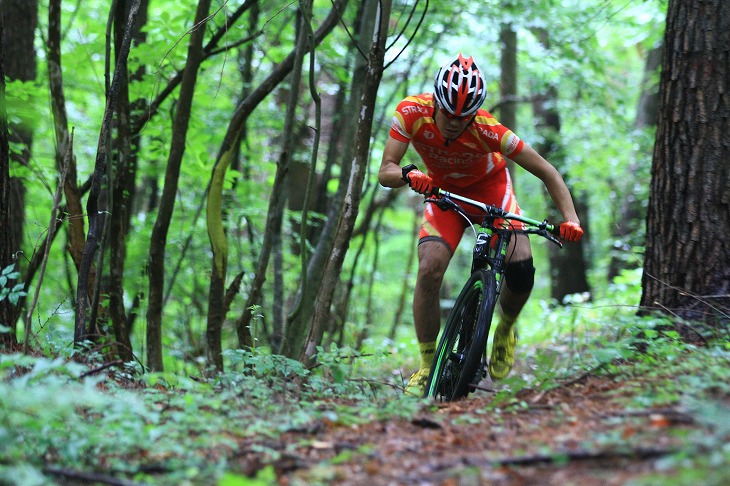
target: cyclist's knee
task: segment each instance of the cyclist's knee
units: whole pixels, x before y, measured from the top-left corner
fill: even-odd
[[[442,239],[432,239],[430,240],[422,240],[419,244],[418,250],[419,260],[419,268],[418,273],[419,279],[440,280],[445,272],[451,257],[451,251]]]
[[[530,242],[527,235],[517,234],[512,238],[508,252],[511,256],[511,261],[518,261],[527,260],[532,258],[532,254]]]
[[[524,260],[509,262],[505,269],[505,274],[506,284],[510,291],[517,294],[522,294],[530,292],[534,285],[535,268],[533,264],[533,258],[529,258]]]

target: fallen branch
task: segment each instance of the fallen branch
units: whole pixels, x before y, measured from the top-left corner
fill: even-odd
[[[630,458],[644,460],[660,457],[676,453],[677,449],[657,448],[653,448],[622,449],[597,451],[588,451],[584,450],[574,451],[567,451],[550,454],[544,454],[521,456],[506,457],[492,462],[502,466],[520,465],[525,466],[550,463],[560,463],[565,461],[604,460],[611,460],[623,458]]]
[[[86,377],[103,371],[108,368],[118,365],[123,364],[123,360],[114,360],[103,365],[99,367],[85,372],[80,375],[79,378],[82,379]]]
[[[572,385],[586,378],[592,374],[606,367],[610,362],[603,362],[591,369],[586,371],[580,375],[566,382],[560,384],[561,387],[567,387]]]
[[[650,417],[655,416],[664,417],[668,420],[674,423],[694,424],[696,421],[693,416],[688,413],[672,408],[661,408],[659,409],[627,410],[599,415],[599,418],[628,417]]]
[[[496,390],[492,388],[483,387],[476,384],[470,383],[469,386],[472,390],[478,390],[492,393],[496,393]]]
[[[58,476],[75,482],[78,481],[92,483],[99,483],[117,486],[138,486],[139,483],[129,481],[102,474],[96,473],[83,472],[61,467],[47,466],[42,469],[45,474],[49,474],[54,476]]]

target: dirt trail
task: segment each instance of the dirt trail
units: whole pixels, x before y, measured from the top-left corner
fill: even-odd
[[[627,399],[636,389],[636,383],[618,382],[609,377],[586,376],[570,384],[545,392],[525,391],[517,397],[515,406],[495,412],[488,409],[495,394],[481,391],[460,402],[439,404],[424,411],[412,420],[388,420],[353,426],[346,426],[322,422],[308,431],[290,432],[268,446],[280,451],[280,457],[274,464],[280,484],[405,485],[473,485],[483,484],[506,485],[623,485],[627,480],[653,472],[657,459],[679,449],[676,430],[698,428],[691,418],[674,408],[627,410]],[[244,472],[258,466],[248,461],[238,465]]]

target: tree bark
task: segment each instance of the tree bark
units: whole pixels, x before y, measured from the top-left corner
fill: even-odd
[[[500,102],[499,117],[500,123],[514,131],[517,131],[516,103],[518,66],[517,63],[517,34],[511,24],[503,24],[500,30],[501,53],[500,62]],[[507,166],[514,185],[516,180],[515,163],[511,160],[507,158]]]
[[[296,53],[292,52],[287,57],[260,86],[256,89],[238,106],[230,124],[223,143],[222,151],[237,140],[242,129],[253,110],[294,68]],[[266,272],[270,255],[272,242],[270,237],[273,226],[276,222],[271,209],[271,200],[264,238],[253,281],[250,286],[250,290],[245,307],[237,320],[236,325],[240,345],[244,346],[250,337],[250,326],[253,315],[250,310],[261,303],[262,288],[266,278]],[[325,37],[332,31],[339,21],[348,0],[337,0],[327,17],[316,31],[314,35],[315,46],[320,44]],[[275,183],[282,178],[277,173],[272,194],[276,194],[279,189]]]
[[[179,178],[191,111],[192,101],[199,67],[203,57],[202,45],[205,32],[205,23],[210,7],[211,0],[200,0],[198,4],[192,32],[191,31],[186,65],[182,77],[179,98],[177,102],[173,121],[172,138],[165,174],[165,181],[156,220],[152,232],[149,256],[149,299],[147,315],[147,349],[148,367],[154,371],[163,371],[162,340],[162,306],[164,294],[165,258],[165,251],[167,236],[177,194]]]
[[[4,57],[5,43],[4,13],[0,8],[0,224],[4,229],[11,226],[10,195],[9,154],[8,129],[5,95],[5,61]],[[11,349],[17,345],[16,326],[16,319],[12,319],[14,312],[14,306],[9,299],[5,299],[0,302],[0,325],[7,327],[7,331],[0,331],[0,343],[3,349]],[[3,230],[0,234],[0,272],[10,265],[15,266],[13,255],[13,244],[12,232]],[[7,282],[0,287],[0,291],[11,284]]]
[[[359,109],[352,112],[360,114],[355,142],[355,155],[352,161],[352,168],[342,211],[335,236],[333,248],[325,268],[324,277],[320,285],[311,326],[301,356],[302,361],[307,362],[316,354],[316,349],[322,340],[323,333],[327,326],[334,292],[338,282],[358,212],[363,182],[366,172],[378,86],[382,77],[391,4],[389,0],[368,2],[370,9],[366,5],[366,10],[374,13],[375,25],[370,29],[362,29],[366,33],[372,31],[372,40],[367,59],[367,64],[362,67],[364,78],[362,94],[359,100]]]
[[[109,191],[109,184],[112,179],[113,170],[111,166],[111,124],[121,84],[125,79],[126,65],[131,43],[131,33],[139,6],[139,0],[133,0],[126,26],[123,41],[117,54],[117,59],[112,80],[108,90],[106,105],[99,138],[91,189],[87,203],[87,212],[89,219],[89,228],[79,267],[79,272],[74,333],[74,345],[78,345],[88,337],[95,328],[99,297],[99,276],[95,277],[96,283],[92,280],[95,256],[98,251],[102,260],[108,234],[107,217],[113,209]],[[91,288],[95,289],[92,296],[88,295]],[[102,265],[95,265],[98,270]]]
[[[69,136],[68,121],[63,83],[61,59],[61,0],[51,0],[49,4],[48,49],[48,68],[49,84],[51,95],[51,107],[54,118],[54,125],[56,140],[56,167],[59,172],[63,170],[64,159],[68,150]],[[84,211],[78,184],[75,157],[71,157],[64,188],[64,195],[66,202],[68,241],[67,249],[78,272],[85,243]]]
[[[585,239],[580,242],[566,245],[561,249],[549,244],[551,283],[551,297],[559,302],[563,302],[565,297],[572,294],[590,292],[590,287],[587,280],[587,264],[584,252]],[[540,97],[536,97],[533,103],[533,108],[538,130],[543,139],[542,143],[534,145],[537,151],[559,168],[563,165],[562,152],[563,148],[560,143],[560,115],[557,109],[558,93],[556,87],[550,86]],[[576,210],[581,218],[583,228],[588,228],[588,210],[584,195],[577,194],[575,198]],[[555,212],[551,220],[558,221],[561,216]]]
[[[306,285],[301,283],[294,297],[295,305],[287,317],[286,334],[279,351],[286,356],[294,359],[299,358],[309,331],[317,294],[324,275],[325,267],[332,248],[353,164],[345,162],[351,160],[354,149],[356,122],[351,117],[339,125],[338,130],[341,131],[342,151],[336,155],[341,161],[337,189],[327,208],[325,223],[320,233],[316,247],[308,262]],[[347,113],[356,108],[363,79],[356,74],[351,77],[350,86],[350,98],[345,104]],[[366,3],[361,3],[358,7],[354,23],[356,27],[353,38],[358,39],[363,28]],[[357,50],[353,49],[353,56],[358,59],[359,46]],[[325,175],[329,168],[325,167]]]
[[[111,180],[112,198],[115,208],[109,216],[109,276],[107,293],[109,297],[109,314],[116,341],[116,353],[122,361],[129,362],[134,359],[130,335],[130,323],[124,305],[124,272],[126,260],[126,241],[130,223],[131,205],[135,195],[137,164],[138,136],[134,136],[131,129],[129,90],[129,74],[125,64],[119,76],[122,76],[115,114],[115,122],[116,136],[114,140],[113,163],[115,177]],[[114,24],[114,44],[116,53],[121,52],[125,29],[131,3],[126,0],[117,2]],[[143,38],[141,21],[146,17],[147,0],[141,2],[137,18],[141,19],[132,26],[132,37],[138,41]]]
[[[653,157],[651,188],[647,218],[647,240],[641,302],[643,310],[654,309],[686,319],[698,320],[727,327],[730,323],[730,187],[730,69],[730,3],[724,0],[672,0],[668,6],[660,89],[660,104],[656,139]]]
[[[0,74],[2,85],[0,140],[0,186],[0,227],[5,228],[0,237],[0,271],[13,264],[15,272],[20,270],[17,260],[17,252],[21,251],[25,209],[25,188],[20,178],[10,177],[9,169],[11,163],[27,165],[30,158],[33,136],[33,131],[30,124],[23,123],[9,125],[5,101],[5,79],[33,82],[36,77],[36,55],[34,47],[34,35],[37,22],[38,1],[6,0],[0,4]],[[0,332],[0,345],[10,347],[17,345],[16,328],[24,300],[22,297],[16,305],[7,299],[0,301],[0,324],[9,328],[9,332]],[[21,153],[11,153],[9,146],[11,141],[22,146]],[[29,282],[27,277],[24,286],[26,290]]]

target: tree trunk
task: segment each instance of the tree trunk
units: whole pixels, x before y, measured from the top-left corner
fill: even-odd
[[[149,299],[147,315],[147,351],[149,368],[154,371],[163,371],[162,342],[162,306],[164,294],[165,260],[165,246],[177,194],[180,171],[185,148],[186,136],[189,124],[193,96],[199,67],[203,57],[202,46],[205,30],[202,26],[193,30],[191,34],[186,65],[182,77],[179,99],[177,101],[173,124],[171,146],[166,168],[164,186],[157,217],[152,233],[149,256]],[[210,7],[211,0],[199,0],[194,23],[197,26],[205,21]]]
[[[355,155],[352,161],[352,168],[342,211],[335,236],[333,249],[325,267],[324,277],[320,286],[310,329],[301,357],[303,361],[309,361],[316,353],[316,348],[321,342],[323,333],[330,315],[330,308],[342,268],[343,263],[357,216],[369,153],[371,133],[378,88],[383,71],[389,17],[392,3],[388,0],[377,2],[367,2],[372,5],[365,11],[375,13],[371,48],[368,53],[367,64],[364,68],[364,82],[359,109],[352,112],[360,114],[355,142]],[[363,29],[363,33],[368,33],[371,29]]]
[[[109,304],[108,311],[116,341],[116,355],[126,363],[134,359],[130,335],[129,321],[124,306],[124,271],[126,259],[126,238],[130,223],[131,204],[135,194],[137,148],[138,138],[133,139],[131,131],[129,91],[128,86],[128,74],[126,65],[122,67],[120,87],[115,113],[116,117],[113,164],[115,177],[111,180],[115,210],[110,214],[109,243],[109,255],[110,259],[108,288]],[[114,44],[116,53],[121,52],[126,22],[130,7],[130,1],[119,1],[116,8],[114,26]],[[139,40],[142,25],[138,22],[133,25],[132,38]],[[147,9],[146,1],[139,8]],[[138,15],[137,18],[144,19],[146,15]]]
[[[63,170],[64,159],[68,150],[69,138],[68,120],[64,93],[61,60],[61,0],[51,0],[49,4],[48,47],[48,67],[49,85],[51,96],[51,106],[54,117],[54,125],[56,140],[56,167],[59,172]],[[81,263],[82,254],[85,244],[84,210],[81,200],[81,196],[77,183],[77,174],[75,157],[71,157],[71,163],[68,169],[64,190],[66,205],[68,235],[69,239],[67,249],[78,272]]]
[[[100,256],[98,261],[102,261],[108,234],[107,215],[114,210],[108,185],[113,178],[113,169],[111,165],[111,124],[121,83],[125,81],[124,73],[131,44],[131,28],[134,23],[140,0],[134,0],[127,22],[123,42],[116,63],[112,80],[108,90],[106,105],[99,138],[91,188],[87,202],[87,214],[89,218],[89,228],[79,269],[74,338],[74,344],[77,346],[90,335],[95,328],[100,292],[100,279],[98,275],[93,279],[94,260],[98,251]],[[89,289],[93,288],[93,295],[89,296]],[[100,269],[101,265],[97,264],[95,268]]]
[[[292,163],[293,156],[300,132],[296,126],[296,110],[299,103],[304,57],[308,51],[310,56],[314,56],[314,40],[310,38],[312,5],[305,0],[300,0],[297,27],[298,34],[295,50],[296,54],[293,69],[289,79],[288,97],[284,123],[282,151],[278,160],[276,176],[282,178],[281,184],[276,184],[283,189],[282,194],[271,194],[276,201],[270,205],[270,211],[275,211],[271,225],[272,251],[274,255],[274,277],[272,311],[272,321],[274,329],[284,329],[284,295],[282,225],[284,217],[284,211],[287,198],[299,199],[298,195],[289,197],[289,186],[293,178],[292,172],[296,173],[296,164]],[[300,209],[304,208],[304,203],[308,196],[307,191],[297,190],[296,192],[304,195],[300,201],[296,201]],[[306,261],[306,253],[300,255],[301,261]],[[301,280],[306,283],[306,274],[302,274]],[[297,185],[300,181],[294,180],[298,187],[307,187]]]
[[[8,126],[5,97],[5,61],[4,57],[5,43],[4,12],[0,9],[0,225],[4,228],[11,227],[9,157]],[[6,298],[0,301],[0,325],[7,327],[7,330],[0,330],[0,343],[3,349],[11,349],[17,345],[16,326],[16,320],[11,317],[15,314],[13,302]],[[4,269],[11,264],[15,269],[15,263],[13,257],[14,245],[11,231],[1,231],[0,236],[0,271],[4,275]],[[11,284],[7,282],[0,287],[0,293]]]
[[[499,119],[500,123],[514,131],[517,131],[516,103],[517,89],[517,50],[518,46],[517,41],[517,34],[511,24],[503,24],[500,30],[501,53],[500,64],[500,99]],[[514,185],[516,180],[515,163],[511,160],[507,158],[507,166]]]
[[[325,223],[321,230],[316,247],[309,260],[307,267],[307,281],[301,283],[294,297],[295,304],[293,310],[287,317],[286,334],[279,351],[286,356],[294,359],[299,358],[309,331],[317,294],[324,275],[325,267],[333,246],[334,239],[343,205],[352,167],[347,161],[352,159],[355,135],[356,121],[349,117],[335,129],[340,132],[338,138],[342,140],[342,151],[334,155],[341,160],[337,189],[327,208]],[[349,104],[345,103],[347,113],[356,108],[363,79],[355,74],[351,79]],[[356,39],[360,37],[366,3],[361,3],[358,7],[354,22],[357,28],[353,34]],[[325,168],[325,176],[329,168],[330,160]],[[357,59],[357,54],[353,55]]]
[[[0,102],[2,106],[0,134],[0,179],[2,183],[0,190],[0,227],[5,228],[0,239],[0,271],[11,265],[15,266],[14,270],[18,271],[16,252],[21,250],[25,208],[25,188],[20,178],[10,178],[9,172],[10,162],[27,165],[31,154],[33,131],[30,123],[8,124],[4,92],[5,88],[5,75],[10,80],[33,82],[36,77],[36,54],[34,48],[34,36],[37,23],[38,1],[6,0],[0,4],[0,74],[2,78],[2,98]],[[11,347],[17,344],[16,329],[24,300],[21,298],[16,304],[7,299],[0,301],[0,324],[9,328],[8,332],[0,332],[0,345]],[[9,147],[10,141],[22,146],[21,153],[11,153]],[[29,282],[26,278],[25,286],[26,290]]]
[[[226,171],[232,160],[237,145],[233,144],[230,151],[223,154],[218,160],[214,167],[208,192],[207,211],[207,226],[213,254],[210,284],[208,294],[208,311],[206,332],[207,352],[208,363],[214,366],[217,372],[223,371],[222,346],[222,325],[225,318],[224,304],[225,282],[227,271],[228,247],[222,215],[222,189],[224,184]]]
[[[260,304],[262,288],[266,278],[266,271],[271,250],[271,239],[270,235],[276,221],[272,209],[272,202],[270,200],[263,246],[260,252],[254,279],[250,286],[250,292],[245,306],[236,323],[240,345],[244,347],[250,338],[250,326],[252,318],[251,309]],[[287,57],[258,88],[251,93],[237,108],[229,127],[223,143],[223,148],[234,142],[237,138],[248,117],[256,106],[290,73],[294,66],[296,53],[292,52]],[[348,0],[337,0],[329,14],[314,34],[314,40],[315,46],[320,44],[325,37],[332,31],[339,21],[341,12],[345,10]],[[277,194],[278,189],[277,182],[283,178],[277,173],[272,194]]]
[[[643,151],[638,156],[634,154],[628,155],[635,159],[630,164],[627,173],[618,174],[618,180],[609,177],[616,194],[615,201],[620,208],[616,220],[611,223],[611,234],[613,242],[612,254],[607,276],[610,282],[620,274],[622,270],[640,267],[641,261],[635,255],[633,249],[638,246],[643,246],[645,239],[644,230],[646,214],[645,203],[648,190],[643,188],[637,188],[637,180],[641,180],[640,168],[642,169]],[[662,49],[662,45],[651,50],[647,56],[635,123],[637,129],[656,126],[657,115],[659,100],[659,84],[653,80],[659,71]]]
[[[656,309],[674,316],[728,326],[730,322],[730,186],[730,72],[730,3],[724,0],[672,0],[668,6],[660,89],[660,107],[653,159],[651,187],[647,217],[647,240],[641,302],[643,310]]]
[[[577,293],[591,292],[586,276],[587,264],[584,253],[584,245],[588,242],[584,239],[580,242],[566,245],[561,249],[549,244],[551,283],[551,297],[561,303],[566,296]],[[549,87],[543,95],[534,99],[533,108],[539,132],[545,142],[535,145],[537,151],[559,168],[562,164],[561,155],[562,148],[560,144],[560,115],[556,108],[558,95],[556,87]],[[588,227],[588,210],[584,195],[576,195],[575,200],[576,210],[581,218],[581,223],[584,228]],[[555,212],[552,220],[557,221],[561,216]]]

